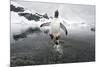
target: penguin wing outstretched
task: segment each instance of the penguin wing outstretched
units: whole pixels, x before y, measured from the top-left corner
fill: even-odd
[[[60,26],[64,31],[67,37],[68,33],[68,32],[65,26],[61,23],[60,22]]]
[[[40,27],[47,26],[49,26],[51,22],[47,22],[49,23],[44,23],[40,25]]]

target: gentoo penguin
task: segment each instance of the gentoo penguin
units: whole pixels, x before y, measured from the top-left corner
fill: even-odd
[[[50,25],[50,31],[49,29],[50,33],[49,33],[51,38],[55,43],[56,45],[59,44],[60,31],[60,27],[64,30],[66,35],[68,34],[66,27],[61,23],[59,17],[59,13],[57,9],[54,14],[54,17],[51,22],[47,23],[44,23],[39,26],[41,27]]]

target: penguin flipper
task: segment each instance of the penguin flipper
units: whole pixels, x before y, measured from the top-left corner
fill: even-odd
[[[64,31],[67,37],[68,33],[68,32],[65,26],[61,23],[60,22],[60,26]]]
[[[49,26],[51,22],[47,22],[49,23],[44,23],[40,25],[40,27],[47,26]]]

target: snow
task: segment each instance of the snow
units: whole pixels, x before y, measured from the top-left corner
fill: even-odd
[[[11,1],[10,3],[15,6],[18,7],[24,7],[22,5],[15,3],[17,2]]]

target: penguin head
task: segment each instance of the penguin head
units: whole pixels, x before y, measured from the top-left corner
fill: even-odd
[[[56,18],[58,18],[59,14],[58,10],[56,10],[54,16]]]

